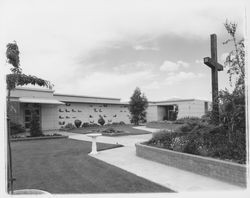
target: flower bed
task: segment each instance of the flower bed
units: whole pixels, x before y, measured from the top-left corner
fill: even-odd
[[[246,177],[247,169],[245,165],[229,162],[208,157],[205,157],[178,152],[171,150],[159,148],[154,147],[145,145],[147,143],[136,143],[136,155],[140,157],[161,163],[181,169],[196,173],[202,175],[210,177],[244,187],[246,187]]]
[[[44,135],[35,137],[29,136],[12,136],[10,140],[13,141],[21,141],[32,140],[36,140],[51,139],[58,139],[67,138],[69,137],[64,135],[53,133],[55,134],[49,135]]]
[[[103,136],[118,136],[127,135],[128,133],[129,132],[120,131],[122,130],[117,130],[113,128],[108,128],[102,131],[102,133]]]

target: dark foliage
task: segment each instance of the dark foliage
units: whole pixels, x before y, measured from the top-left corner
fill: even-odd
[[[228,160],[243,164],[247,163],[246,162],[246,138],[244,133],[238,134],[238,136],[231,142],[228,141],[228,136],[227,129],[222,126],[216,126],[208,124],[203,124],[201,125],[197,125],[196,124],[197,128],[193,128],[191,132],[177,132],[173,133],[161,132],[155,133],[151,139],[146,143],[149,145],[160,147],[176,151],[192,154],[216,158],[224,160]]]
[[[75,126],[78,128],[81,126],[82,122],[82,121],[77,119],[77,120],[74,121]]]
[[[43,135],[39,121],[39,117],[34,109],[31,109],[31,115],[30,130],[30,136],[33,137],[41,136]]]
[[[148,106],[148,102],[146,97],[145,95],[141,93],[140,89],[137,87],[134,92],[130,99],[128,107],[131,115],[131,123],[133,123],[136,125],[140,124],[138,123],[141,122],[146,122],[146,110]]]
[[[87,122],[84,122],[82,125],[82,127],[89,127],[91,125]]]
[[[25,128],[20,124],[12,122],[10,122],[10,134],[13,135],[25,132]]]
[[[105,123],[105,122],[104,118],[100,115],[98,121],[98,122],[102,127]]]

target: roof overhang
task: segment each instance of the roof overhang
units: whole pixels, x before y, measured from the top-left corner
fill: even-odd
[[[61,104],[66,104],[58,100],[46,98],[34,98],[20,97],[19,100],[20,103],[33,103],[48,104],[56,104],[60,105]]]

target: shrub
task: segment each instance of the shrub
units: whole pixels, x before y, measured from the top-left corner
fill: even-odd
[[[89,127],[91,125],[87,122],[84,122],[82,125],[82,127]]]
[[[31,115],[30,130],[30,136],[33,137],[42,136],[43,134],[41,130],[40,124],[39,122],[39,118],[35,110],[31,110]]]
[[[121,125],[125,125],[125,122],[121,121],[120,122],[119,124]]]
[[[93,122],[92,124],[91,122],[89,126],[92,127],[99,127],[99,125]]]
[[[77,120],[74,121],[75,126],[78,128],[81,126],[82,122],[82,121],[77,119]]]
[[[25,128],[20,124],[12,122],[10,122],[10,134],[13,135],[20,133],[21,133],[25,132]]]
[[[151,139],[147,143],[147,144],[168,149],[181,152],[192,154],[217,158],[227,160],[229,160],[243,164],[246,163],[246,140],[245,133],[238,133],[239,135],[231,142],[228,141],[228,136],[227,129],[223,126],[217,126],[210,124],[199,123],[195,126],[190,133],[168,133],[163,131],[155,133]]]
[[[102,127],[105,123],[105,122],[104,118],[100,115],[99,116],[98,122]]]
[[[112,125],[115,126],[120,125],[120,123],[118,122],[113,122]]]
[[[114,130],[116,129],[109,127],[111,128],[108,128],[102,131],[104,133],[123,133],[123,131],[118,130]]]
[[[64,128],[70,130],[75,128],[75,126],[71,123],[67,123],[69,124],[66,124]]]

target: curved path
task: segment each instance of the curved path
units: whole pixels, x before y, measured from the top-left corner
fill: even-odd
[[[152,136],[152,134],[147,134],[143,135],[124,136],[116,137],[106,137],[104,136],[98,137],[97,142],[116,144],[121,144],[125,147],[101,151],[97,155],[91,156],[100,160],[118,167],[127,171],[171,189],[178,192],[189,191],[208,191],[222,190],[226,191],[231,190],[240,190],[243,188],[233,185],[193,173],[168,166],[155,162],[141,158],[136,156],[135,143],[149,140]],[[74,134],[66,132],[58,132],[64,134],[69,135],[69,138],[74,139],[87,141],[91,141],[90,137],[82,134]],[[151,128],[147,130],[156,133],[157,129],[151,129]],[[146,130],[148,129],[144,127],[141,129]],[[140,129],[140,126],[135,128]]]

